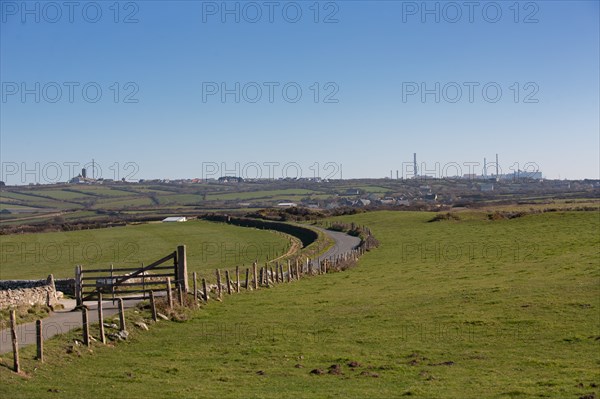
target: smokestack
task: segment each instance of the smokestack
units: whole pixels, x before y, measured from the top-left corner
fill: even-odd
[[[417,155],[415,152],[414,154],[413,169],[414,173],[414,177],[416,178],[418,174],[417,161]]]
[[[390,170],[390,180],[394,179],[393,178],[393,170]]]
[[[400,171],[396,170],[396,180],[400,179],[399,178],[399,172]]]
[[[496,177],[499,177],[499,167],[498,154],[496,154]]]
[[[486,158],[484,158],[483,169],[483,177],[487,177],[487,169]]]

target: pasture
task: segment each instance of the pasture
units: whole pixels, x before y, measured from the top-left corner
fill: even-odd
[[[196,220],[192,220],[184,223],[152,223],[90,230],[12,235],[3,236],[0,243],[1,255],[0,279],[38,279],[45,278],[52,273],[58,278],[74,277],[74,266],[80,264],[84,268],[107,267],[111,264],[124,267],[140,266],[142,262],[147,265],[174,251],[179,244],[187,245],[188,268],[190,272],[212,273],[216,267],[232,267],[250,264],[255,258],[264,261],[271,259],[286,252],[289,245],[289,239],[283,235],[270,232]]]
[[[26,377],[17,376],[0,366],[0,396],[15,398],[47,397],[51,391],[62,397],[120,396],[131,397],[313,398],[344,397],[392,398],[403,397],[436,398],[577,398],[600,391],[599,353],[600,339],[599,253],[600,222],[598,212],[556,212],[530,215],[508,220],[488,220],[486,213],[468,212],[461,219],[428,223],[435,214],[422,212],[376,212],[331,219],[368,225],[382,245],[362,257],[357,268],[225,298],[223,303],[210,302],[184,323],[159,322],[146,332],[135,334],[131,341],[110,348],[95,344],[91,353],[64,355],[65,340],[50,340],[48,346],[63,356],[38,368]],[[137,237],[158,244],[171,235],[155,233]],[[35,348],[25,348],[22,356],[32,358]],[[9,357],[2,359],[3,365],[11,365]],[[28,370],[33,370],[33,361],[27,361]],[[318,368],[323,374],[310,374]]]

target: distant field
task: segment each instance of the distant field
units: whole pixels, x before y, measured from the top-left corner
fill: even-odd
[[[433,213],[399,212],[373,212],[334,219],[369,225],[382,245],[362,258],[358,266],[345,272],[317,277],[237,296],[226,297],[223,303],[212,303],[197,312],[193,320],[183,323],[160,323],[128,343],[112,349],[95,345],[93,355],[71,355],[68,362],[44,364],[28,378],[17,377],[0,366],[0,396],[15,398],[47,397],[49,389],[57,389],[63,397],[111,396],[116,392],[125,397],[314,398],[541,398],[579,398],[594,392],[598,398],[600,379],[600,320],[599,269],[600,221],[598,212],[560,212],[531,215],[510,220],[488,221],[485,212],[471,212],[465,220],[428,223]],[[332,364],[341,364],[341,375],[327,374]],[[35,348],[26,349],[23,356],[30,360]],[[310,375],[312,369],[323,369],[325,375]],[[360,363],[354,370],[346,364],[352,361]]]
[[[1,245],[0,279],[35,279],[44,278],[52,273],[57,277],[73,277],[75,265],[81,264],[84,268],[95,267],[107,267],[111,264],[130,267],[153,262],[174,251],[179,244],[187,245],[189,270],[212,274],[213,268],[240,265],[249,265],[254,258],[265,260],[283,252],[289,242],[285,237],[271,232],[195,220],[182,223],[165,224],[156,223],[70,232],[42,233],[2,236]]]
[[[226,193],[212,193],[207,195],[207,199],[214,200],[244,200],[264,198],[275,196],[297,195],[308,196],[312,194],[318,194],[319,192],[313,190],[291,189],[281,189],[283,190],[261,191],[242,192]]]

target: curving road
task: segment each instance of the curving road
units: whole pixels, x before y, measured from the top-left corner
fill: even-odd
[[[44,340],[48,339],[55,335],[65,333],[73,329],[81,327],[82,317],[80,311],[72,311],[75,307],[75,300],[65,300],[61,301],[66,309],[54,312],[49,316],[43,320],[43,329],[42,333]],[[341,232],[332,231],[317,227],[311,226],[333,238],[335,242],[334,246],[322,254],[312,259],[317,265],[319,261],[337,256],[355,249],[360,243],[360,239]],[[17,325],[17,335],[19,347],[31,345],[36,343],[36,329],[35,322]],[[12,345],[10,329],[0,330],[0,354],[8,353],[12,351]],[[103,314],[105,321],[109,317],[118,313],[118,306],[110,301],[103,301]],[[97,302],[85,302],[88,309],[89,323],[93,324],[98,322],[97,307]],[[138,301],[132,300],[124,300],[124,307],[129,308],[134,307]],[[91,335],[95,335],[95,331],[91,331]]]

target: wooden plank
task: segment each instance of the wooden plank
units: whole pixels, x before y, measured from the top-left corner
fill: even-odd
[[[116,268],[112,269],[113,273],[114,272],[123,272],[136,271],[140,269],[140,267],[133,267],[131,268]],[[107,268],[108,269],[95,269],[85,270],[86,275],[87,274],[94,273],[107,273],[111,272],[111,269]],[[171,264],[170,266],[161,266],[153,267],[153,270],[171,270],[174,268]]]
[[[249,268],[246,268],[245,281],[245,286],[246,290],[249,290]]]
[[[226,281],[227,291],[228,295],[231,295],[232,291],[231,292],[230,276],[229,272],[227,269],[225,273],[226,277]]]
[[[165,257],[155,262],[150,265],[143,268],[138,269],[137,271],[132,273],[128,276],[126,278],[118,279],[117,280],[116,284],[119,284],[124,282],[129,279],[134,278],[147,271],[152,269],[162,263],[170,259],[174,259],[176,256],[174,251],[172,254]]]

